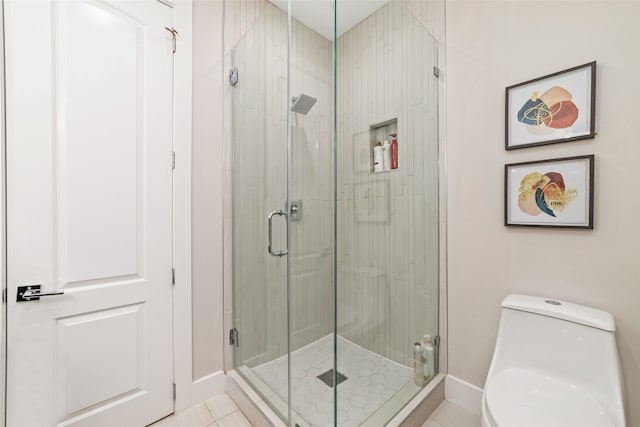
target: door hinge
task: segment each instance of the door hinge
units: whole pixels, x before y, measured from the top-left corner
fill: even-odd
[[[229,332],[229,345],[237,347],[239,347],[239,334],[236,328],[232,328]]]
[[[172,170],[175,170],[176,161],[176,157],[175,152],[172,152]]]
[[[172,388],[173,397],[173,401],[176,401],[176,393],[177,395],[176,389],[176,385],[177,384],[173,383]]]
[[[433,69],[433,73],[436,78],[439,78],[440,72],[439,68],[436,66],[434,66]]]
[[[7,290],[5,287],[2,292],[2,302],[5,303],[6,303],[7,299]]]
[[[235,86],[237,85],[239,78],[238,73],[238,69],[239,68],[235,67],[230,70],[229,69],[228,80],[230,85]]]
[[[172,41],[173,45],[172,46],[172,50],[175,55],[176,51],[176,40],[179,33],[172,27],[166,27],[164,28],[172,34]]]
[[[172,285],[175,285],[175,268],[172,268]]]
[[[439,348],[440,344],[440,337],[439,335],[434,338],[434,347]]]

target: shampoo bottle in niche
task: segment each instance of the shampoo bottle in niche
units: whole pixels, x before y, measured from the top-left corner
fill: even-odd
[[[427,380],[433,378],[435,375],[435,353],[432,339],[430,335],[427,334],[423,336],[422,345],[422,356],[425,362],[423,367],[424,371],[424,375]]]
[[[385,140],[383,147],[383,169],[386,171],[390,170],[392,162],[391,157],[391,147],[388,140]]]
[[[390,146],[391,162],[391,169],[397,169],[398,167],[398,145],[396,137],[397,137],[397,133],[392,133],[389,135],[393,138]]]
[[[375,172],[379,172],[383,171],[383,149],[382,145],[380,141],[378,141],[375,146],[373,150],[373,155],[374,153],[373,160],[373,171]]]
[[[415,384],[420,387],[426,385],[426,379],[424,373],[424,368],[425,366],[422,360],[423,357],[422,352],[422,347],[418,341],[414,345],[414,370],[413,375]]]

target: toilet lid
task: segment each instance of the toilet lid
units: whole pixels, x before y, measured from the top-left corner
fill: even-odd
[[[486,404],[489,416],[496,426],[508,427],[613,427],[614,423],[599,402],[587,391],[564,381],[544,376],[532,371],[516,368],[510,368],[501,372],[492,378],[487,385],[485,391]]]

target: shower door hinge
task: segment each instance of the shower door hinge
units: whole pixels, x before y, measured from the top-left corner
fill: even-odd
[[[229,330],[229,345],[237,347],[239,347],[239,334],[236,328],[233,328]]]
[[[440,344],[440,337],[439,335],[434,338],[434,347],[439,348]]]
[[[239,68],[235,67],[230,70],[229,69],[228,80],[230,85],[235,86],[238,82],[239,78],[238,77],[238,69]]]
[[[176,389],[176,385],[177,384],[173,383],[172,388],[173,397],[173,401],[176,401],[176,396],[177,394]]]
[[[172,268],[172,272],[171,270],[172,276],[172,285],[175,285],[175,268]]]
[[[172,51],[175,55],[176,51],[176,43],[177,35],[179,34],[175,28],[171,27],[166,27],[164,28],[172,34]]]
[[[172,170],[175,170],[176,161],[176,157],[175,152],[176,151],[172,152]]]
[[[434,66],[433,69],[433,73],[436,78],[439,78],[440,72],[439,68],[436,66]]]

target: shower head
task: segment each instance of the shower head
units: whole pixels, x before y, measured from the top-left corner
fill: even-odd
[[[316,102],[316,98],[304,94],[300,94],[299,96],[292,98],[292,102],[291,109],[292,112],[299,113],[305,115],[309,112]]]

